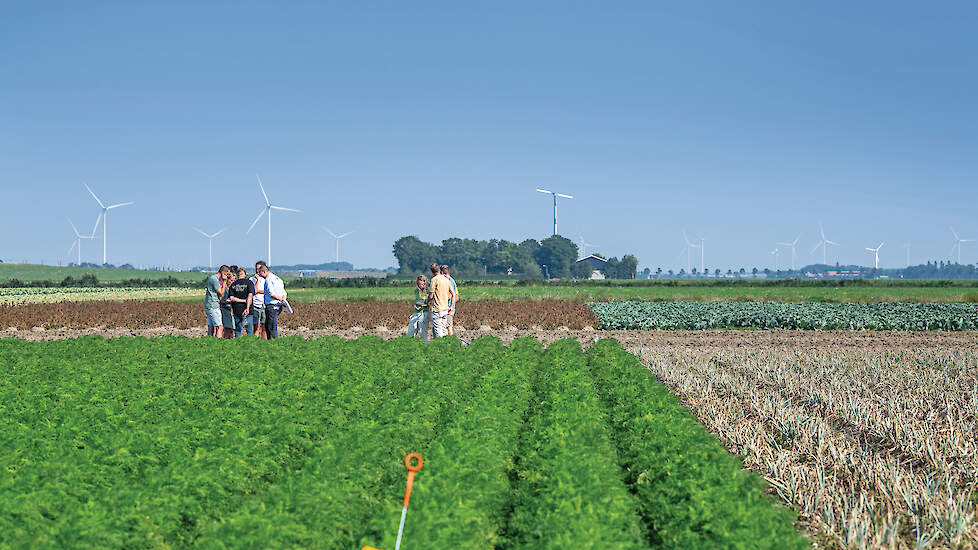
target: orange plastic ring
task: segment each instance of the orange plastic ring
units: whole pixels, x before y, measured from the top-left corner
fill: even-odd
[[[417,453],[409,453],[405,458],[405,465],[408,470],[414,472],[420,471],[423,466],[423,458]],[[411,463],[412,459],[417,459],[417,464],[413,467]]]

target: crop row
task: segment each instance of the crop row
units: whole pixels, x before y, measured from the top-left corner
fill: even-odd
[[[120,288],[98,287],[36,288],[19,288],[0,288],[0,304],[39,303],[46,303],[87,301],[168,299],[187,298],[200,295],[201,290],[193,288]]]
[[[655,375],[677,393],[712,433],[744,457],[745,465],[766,477],[783,500],[801,511],[806,523],[837,547],[864,549],[887,548],[978,548],[978,451],[973,435],[978,429],[978,355],[951,350],[839,351],[784,352],[737,350],[705,355],[696,352],[642,353]]]
[[[155,301],[105,301],[99,302],[0,305],[0,330],[12,327],[23,330],[35,327],[79,329],[97,327],[137,329],[160,327],[170,327],[184,329],[205,326],[206,320],[201,303]],[[546,328],[566,327],[577,329],[598,324],[598,319],[584,303],[556,300],[534,300],[521,302],[467,302],[459,305],[454,324],[476,329],[484,325],[496,328],[511,326],[526,328],[536,325]],[[295,314],[284,314],[279,317],[280,326],[287,329],[305,327],[310,329],[363,327],[369,329],[383,325],[394,331],[406,325],[413,310],[412,304],[404,302],[361,302],[331,303],[294,304]]]
[[[600,319],[600,329],[699,329],[732,328],[793,329],[824,330],[835,329],[878,330],[978,330],[978,304],[966,303],[823,303],[811,302],[789,303],[767,302],[630,302],[598,302],[587,304]]]
[[[761,483],[720,452],[718,444],[651,380],[647,369],[613,342],[599,342],[589,359],[574,340],[557,341],[545,353],[536,341],[520,339],[507,348],[496,338],[480,338],[465,347],[453,337],[426,344],[404,337],[388,342],[367,335],[356,340],[283,338],[272,342],[174,338],[105,340],[96,336],[50,343],[0,339],[0,353],[5,359],[0,392],[0,547],[64,548],[352,548],[364,544],[391,548],[404,481],[403,455],[418,450],[427,460],[417,479],[404,548],[748,548],[779,540],[792,547],[790,516],[759,495]]]
[[[658,543],[673,548],[702,549],[723,548],[732,538],[753,549],[803,549],[808,545],[795,533],[787,510],[768,505],[770,498],[763,493],[764,485],[758,478],[740,469],[740,462],[727,452],[678,401],[666,387],[652,377],[636,357],[624,351],[616,341],[604,338],[589,349],[590,367],[602,396],[610,407],[619,459],[626,473],[626,480],[638,494],[643,518],[652,526]]]

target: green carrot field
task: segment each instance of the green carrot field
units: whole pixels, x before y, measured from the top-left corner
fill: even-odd
[[[454,337],[430,343],[400,337],[390,342],[367,336],[356,340],[283,338],[275,341],[162,338],[80,339],[38,343],[2,338],[3,372],[0,391],[0,547],[49,549],[196,548],[393,548],[405,480],[404,455],[419,451],[426,460],[415,482],[402,548],[535,549],[755,548],[802,549],[808,545],[792,524],[795,515],[765,493],[766,482],[744,469],[643,365],[612,340],[602,340],[585,353],[575,340],[562,340],[545,351],[537,341],[523,338],[506,347],[497,338],[480,338],[466,347]]]

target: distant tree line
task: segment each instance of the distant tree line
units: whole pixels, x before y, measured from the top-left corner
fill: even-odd
[[[406,276],[427,272],[428,265],[432,263],[452,265],[452,274],[456,277],[484,277],[490,275],[508,276],[513,275],[528,279],[547,277],[564,279],[590,277],[591,269],[585,264],[578,264],[578,245],[558,234],[542,240],[527,239],[519,243],[496,239],[482,240],[455,238],[446,239],[439,245],[424,242],[415,236],[406,236],[399,239],[393,244],[393,253],[399,264],[398,275]],[[628,255],[619,260],[613,257],[607,264],[605,276],[612,278],[634,278],[638,261],[634,256]]]

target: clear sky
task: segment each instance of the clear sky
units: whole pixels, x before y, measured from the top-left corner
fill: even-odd
[[[637,254],[641,267],[685,268],[682,231],[705,237],[708,268],[772,267],[774,243],[800,236],[800,264],[814,262],[819,219],[840,247],[831,249],[829,261],[872,263],[866,247],[887,241],[879,256],[883,267],[903,266],[908,241],[914,262],[950,257],[952,224],[962,237],[978,237],[978,55],[978,3],[972,2],[489,2],[476,7],[458,2],[23,2],[5,5],[0,14],[0,185],[4,202],[0,259],[66,263],[73,235],[65,217],[90,228],[98,211],[83,182],[110,202],[137,201],[110,214],[109,262],[189,265],[207,263],[207,241],[190,228],[229,232],[215,240],[215,262],[246,263],[265,256],[265,225],[244,233],[263,205],[254,174],[259,172],[274,203],[305,212],[275,214],[272,240],[275,264],[333,260],[334,243],[320,227],[356,232],[342,241],[342,258],[362,267],[393,265],[392,242],[407,233],[435,243],[452,236],[507,239],[546,238],[551,232],[551,200],[533,190],[541,186],[576,196],[560,205],[560,232],[578,242],[582,235],[606,255]],[[84,261],[101,261],[101,244],[84,243]],[[962,262],[978,262],[978,242],[965,244]]]

